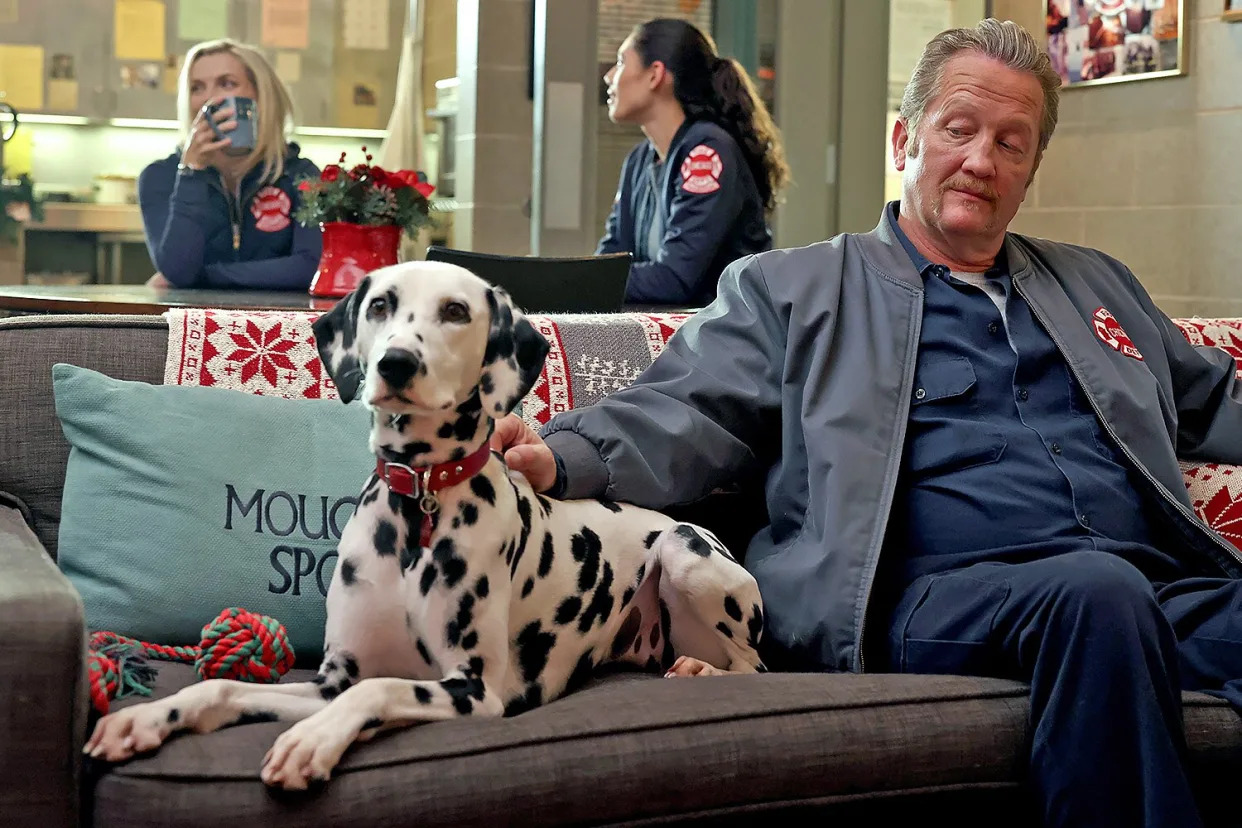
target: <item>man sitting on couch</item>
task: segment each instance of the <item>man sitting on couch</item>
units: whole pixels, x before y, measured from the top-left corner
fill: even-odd
[[[1031,683],[1031,777],[1047,825],[1160,826],[1200,824],[1184,768],[1180,689],[1206,689],[1242,707],[1242,625],[1233,622],[1242,591],[1240,554],[1194,517],[1176,457],[1242,463],[1242,387],[1228,353],[1191,347],[1123,264],[1097,251],[1007,233],[1056,125],[1059,80],[1035,39],[1013,23],[987,22],[942,33],[927,46],[904,96],[891,144],[904,189],[872,232],[740,259],[723,275],[718,300],[691,319],[633,386],[549,422],[541,439],[515,418],[504,420],[494,442],[536,487],[562,497],[600,496],[656,508],[688,503],[746,476],[762,476],[770,523],[752,539],[745,560],[764,592],[771,663],[785,668],[862,671],[865,623],[867,670],[1002,676]]]

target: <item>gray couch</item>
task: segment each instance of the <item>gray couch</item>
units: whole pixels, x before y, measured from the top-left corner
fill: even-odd
[[[1033,825],[1031,804],[1022,782],[1027,742],[1025,686],[1011,681],[929,676],[775,674],[675,681],[628,672],[602,677],[573,695],[511,719],[450,721],[394,732],[350,749],[332,782],[306,795],[274,794],[257,778],[261,759],[282,726],[256,723],[202,736],[178,736],[157,753],[114,768],[83,763],[80,751],[88,721],[84,658],[85,632],[82,603],[55,565],[60,502],[68,449],[54,411],[50,380],[52,363],[70,362],[122,378],[161,383],[168,330],[161,317],[20,317],[0,321],[0,396],[7,412],[0,420],[0,615],[0,825],[52,827],[79,823],[113,826],[328,825],[367,826],[749,823],[765,816],[819,821],[946,816],[956,825]],[[1223,702],[1187,693],[1185,715],[1194,770],[1212,825],[1242,824],[1234,792],[1242,755],[1242,722]],[[157,693],[165,695],[195,678],[190,666],[167,664],[160,668]],[[597,341],[589,320],[565,318],[559,323],[562,343]]]

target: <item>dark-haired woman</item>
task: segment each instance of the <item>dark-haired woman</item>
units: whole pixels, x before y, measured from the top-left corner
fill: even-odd
[[[616,197],[596,253],[632,252],[634,260],[626,290],[626,303],[700,307],[713,301],[720,272],[736,258],[770,249],[772,237],[766,220],[789,176],[779,134],[747,75],[736,61],[719,56],[711,39],[690,23],[676,19],[655,19],[638,25],[618,50],[617,63],[606,74],[610,120],[638,124],[647,138],[626,157]]]

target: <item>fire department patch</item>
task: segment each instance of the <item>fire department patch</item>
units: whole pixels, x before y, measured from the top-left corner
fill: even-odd
[[[712,148],[703,143],[691,149],[681,165],[680,172],[682,180],[682,189],[693,194],[709,194],[720,189],[720,177],[723,171],[723,163],[718,153]]]
[[[1144,358],[1114,316],[1105,308],[1101,306],[1093,313],[1093,326],[1098,337],[1115,350],[1129,357],[1142,361]]]
[[[251,211],[256,220],[257,229],[267,232],[276,232],[284,229],[290,225],[290,219],[291,201],[288,195],[278,187],[269,185],[260,190],[255,196],[251,206]]]

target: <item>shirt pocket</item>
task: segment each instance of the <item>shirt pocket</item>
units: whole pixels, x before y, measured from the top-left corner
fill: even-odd
[[[975,416],[973,400],[977,379],[972,363],[964,357],[952,357],[922,364],[917,368],[911,402],[911,426],[907,463],[908,470],[915,478],[967,469],[999,461],[1008,444],[1000,430],[981,421]]]

